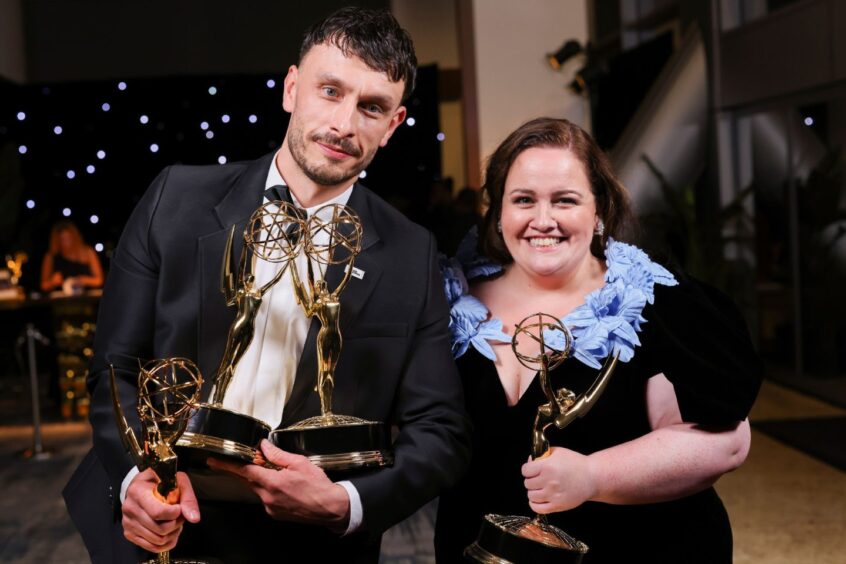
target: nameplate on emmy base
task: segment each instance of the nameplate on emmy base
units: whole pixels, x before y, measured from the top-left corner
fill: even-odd
[[[557,367],[570,356],[573,344],[572,333],[555,317],[541,313],[528,316],[516,325],[512,340],[512,349],[522,366],[538,371],[541,387],[548,401],[539,406],[532,430],[532,460],[549,455],[550,447],[545,432],[551,425],[561,430],[578,417],[582,417],[591,409],[605,389],[618,361],[617,355],[609,356],[590,388],[580,396],[565,388],[553,389],[548,371]],[[580,563],[588,550],[587,546],[548,522],[545,515],[537,514],[533,517],[487,514],[484,519],[477,540],[465,549],[464,556],[472,561],[488,564],[515,564]]]
[[[274,430],[270,436],[272,442],[281,449],[306,456],[316,465],[328,471],[343,471],[369,467],[379,467],[393,464],[390,430],[386,424],[334,413],[332,407],[335,374],[342,346],[342,340],[339,323],[341,310],[340,295],[352,276],[361,279],[365,272],[352,266],[361,249],[362,227],[360,219],[351,208],[339,204],[329,204],[318,209],[308,218],[303,235],[303,252],[307,255],[305,279],[294,262],[290,266],[296,298],[307,317],[316,317],[320,324],[316,345],[317,357],[316,389],[320,400],[320,414],[285,428]],[[335,288],[330,288],[326,276],[329,267],[343,268],[343,276]]]
[[[169,358],[149,362],[141,367],[138,379],[137,412],[141,426],[141,441],[137,436],[127,420],[120,401],[114,367],[110,366],[111,389],[114,412],[122,442],[139,470],[152,469],[159,481],[152,494],[163,503],[174,504],[179,502],[180,494],[176,479],[177,459],[173,447],[185,430],[191,411],[197,404],[201,393],[202,379],[198,368],[190,360],[182,358]],[[168,550],[157,554],[148,564],[203,564],[197,560],[172,560]]]

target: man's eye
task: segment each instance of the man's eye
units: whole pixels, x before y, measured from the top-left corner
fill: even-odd
[[[365,105],[365,111],[375,114],[379,114],[383,113],[382,107],[376,104],[369,104]]]
[[[328,87],[323,87],[323,92],[328,96],[333,97],[337,96],[337,89],[330,87],[326,86]]]

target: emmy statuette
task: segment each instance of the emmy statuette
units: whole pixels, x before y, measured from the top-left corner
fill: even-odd
[[[387,466],[393,463],[389,430],[386,424],[333,413],[332,404],[335,372],[342,345],[339,323],[341,304],[338,297],[350,279],[354,261],[361,249],[362,231],[361,221],[351,208],[339,204],[331,204],[320,208],[309,217],[304,234],[303,249],[308,258],[306,278],[302,279],[295,263],[291,262],[291,271],[297,300],[307,317],[316,317],[320,324],[317,340],[317,390],[320,400],[321,414],[304,420],[286,428],[271,432],[271,441],[284,450],[307,456],[314,464],[326,470],[351,470],[357,468]],[[334,265],[345,268],[343,277],[334,289],[330,288],[326,279],[327,268]]]
[[[196,405],[201,392],[202,378],[197,367],[189,360],[181,358],[171,358],[149,362],[141,368],[139,373],[137,410],[141,426],[141,443],[127,422],[117,391],[114,367],[110,367],[112,399],[115,416],[122,442],[139,470],[152,469],[159,481],[153,492],[155,497],[163,503],[173,504],[178,503],[180,494],[176,481],[177,457],[173,450],[174,445],[185,430],[191,410]],[[196,560],[171,560],[169,550],[158,554],[146,564],[203,564]]]
[[[239,264],[237,280],[233,272],[232,246],[234,237],[234,225],[229,234],[222,263],[221,288],[228,306],[237,308],[236,316],[229,329],[225,349],[215,375],[212,402],[199,405],[192,415],[188,428],[177,444],[181,455],[192,468],[205,468],[209,454],[244,462],[253,462],[261,440],[268,437],[271,427],[265,422],[245,414],[233,411],[224,407],[224,400],[235,375],[236,366],[253,340],[256,317],[264,295],[281,278],[300,250],[305,226],[299,210],[288,202],[272,201],[258,208],[249,219],[244,232],[244,244]],[[267,262],[281,264],[273,278],[259,287],[255,278],[256,262],[260,259]]]
[[[566,388],[555,390],[550,383],[549,371],[557,367],[570,355],[573,341],[571,333],[558,319],[538,312],[527,317],[517,324],[512,340],[512,349],[522,366],[537,370],[540,383],[548,402],[539,406],[532,431],[532,459],[542,458],[549,453],[550,446],[544,432],[552,425],[562,430],[576,418],[584,416],[596,402],[608,383],[617,363],[617,356],[609,356],[591,387],[579,397]],[[536,514],[533,518],[521,516],[506,516],[490,514],[485,516],[477,540],[465,549],[464,555],[468,560],[485,564],[513,564],[580,563],[589,547],[548,522],[545,515]],[[537,343],[539,350],[537,355],[526,355],[520,345],[520,339],[525,339],[531,345]]]

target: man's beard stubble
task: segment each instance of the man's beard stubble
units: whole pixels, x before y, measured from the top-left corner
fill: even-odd
[[[334,186],[358,177],[361,172],[369,165],[375,155],[375,150],[359,162],[350,170],[337,169],[330,164],[318,165],[308,161],[306,155],[305,136],[301,126],[292,122],[287,139],[290,151],[295,162],[307,177],[312,181],[321,186]],[[353,157],[358,157],[362,152],[348,140],[336,137],[329,134],[317,134],[312,137],[312,142],[320,142],[340,148]]]

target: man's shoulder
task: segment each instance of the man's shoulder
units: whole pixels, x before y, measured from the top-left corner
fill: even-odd
[[[379,231],[388,234],[399,234],[403,237],[408,237],[415,240],[420,239],[428,241],[431,234],[427,229],[412,221],[397,209],[361,183],[357,183],[355,189],[360,190],[367,202],[373,220]]]
[[[161,173],[166,175],[167,182],[184,184],[188,186],[229,185],[243,175],[246,170],[262,159],[256,159],[223,164],[211,164],[199,165],[178,163],[168,167]]]

